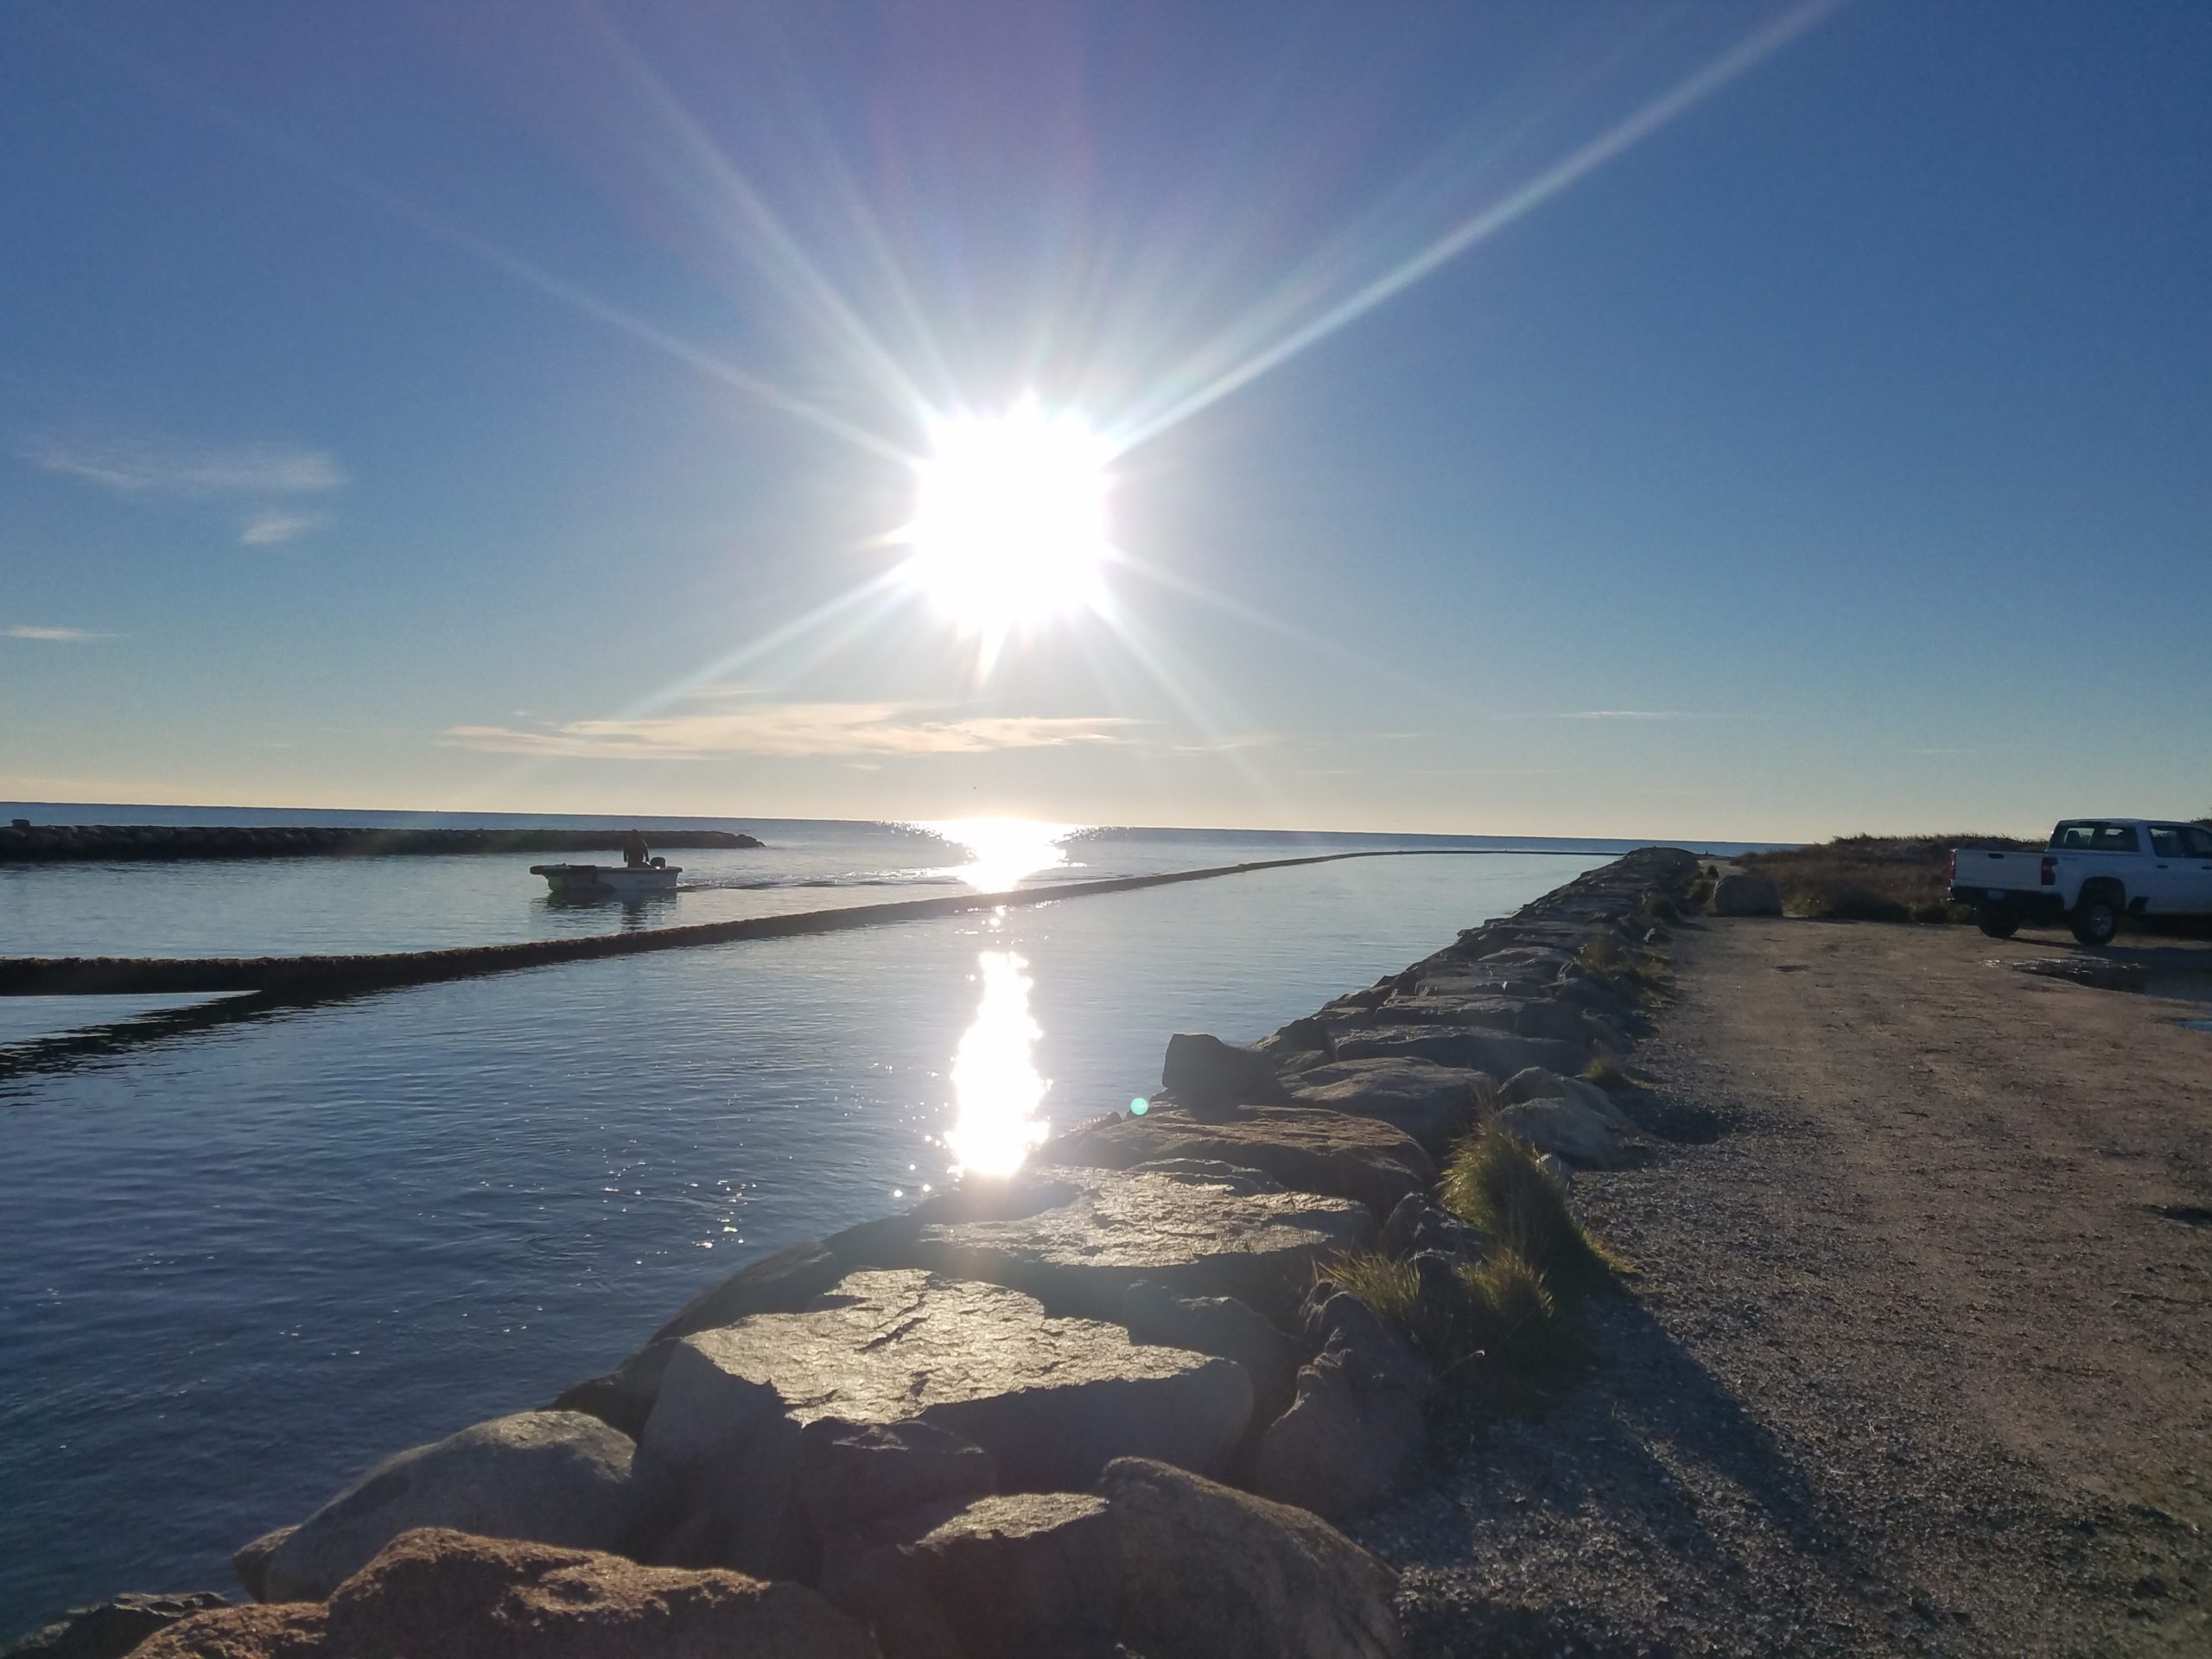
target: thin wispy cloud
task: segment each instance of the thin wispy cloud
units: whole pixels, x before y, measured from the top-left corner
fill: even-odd
[[[114,639],[121,636],[111,632],[63,626],[19,625],[5,629],[5,637],[15,639],[61,643],[85,643]]]
[[[19,459],[42,470],[129,495],[278,497],[316,493],[341,487],[349,479],[334,455],[326,451],[283,443],[208,445],[139,439],[80,440],[35,433],[18,439],[14,450]]]
[[[245,522],[239,537],[241,546],[270,546],[281,544],[321,527],[330,521],[327,514],[271,511],[254,514]]]
[[[532,728],[480,725],[455,726],[440,735],[441,744],[490,753],[607,760],[698,760],[735,755],[793,758],[950,754],[1124,742],[1134,721],[1119,717],[978,716],[932,719],[928,706],[891,702],[817,702],[781,704],[647,717],[578,721]]]

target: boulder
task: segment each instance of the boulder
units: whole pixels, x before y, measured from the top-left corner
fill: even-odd
[[[1487,1252],[1491,1243],[1489,1236],[1421,1194],[1409,1194],[1394,1209],[1385,1223],[1378,1243],[1385,1254],[1404,1257],[1424,1252],[1442,1254],[1463,1264],[1478,1261]]]
[[[1564,1077],[1543,1069],[1532,1067],[1515,1075],[1499,1090],[1499,1103],[1509,1105],[1534,1100],[1554,1099],[1568,1101],[1588,1110],[1605,1120],[1619,1134],[1631,1136],[1640,1130],[1606,1090],[1582,1077]]]
[[[1299,1509],[1244,1493],[1156,1463],[1126,1458],[1107,1466],[1097,1489],[1113,1505],[1121,1567],[1118,1633],[1128,1647],[1154,1659],[1402,1659],[1406,1650],[1392,1604],[1396,1580],[1389,1569],[1321,1520]]]
[[[1222,1188],[1238,1197],[1284,1193],[1287,1189],[1282,1182],[1261,1171],[1214,1159],[1170,1157],[1150,1160],[1128,1166],[1132,1173],[1155,1174],[1185,1183]]]
[[[1265,1424],[1287,1408],[1294,1393],[1301,1352],[1291,1338],[1244,1304],[1229,1297],[1180,1297],[1160,1285],[1143,1281],[1131,1286],[1125,1295],[1121,1319],[1135,1343],[1165,1345],[1232,1360],[1243,1366],[1254,1388],[1254,1421]]]
[[[269,1600],[266,1586],[267,1563],[276,1549],[296,1530],[296,1526],[286,1526],[271,1530],[243,1545],[232,1557],[232,1572],[254,1601]]]
[[[1566,1001],[1540,997],[1518,1003],[1513,1030],[1521,1036],[1587,1046],[1588,1033],[1581,1008]]]
[[[1421,1025],[1479,1027],[1506,1033],[1514,1032],[1522,1003],[1502,994],[1495,982],[1452,977],[1442,980],[1423,980],[1415,994],[1393,996],[1358,1017],[1357,1026]]]
[[[797,1470],[799,1500],[810,1520],[825,1535],[931,1505],[964,1502],[991,1494],[997,1487],[997,1466],[989,1453],[963,1437],[924,1421],[858,1424],[825,1416],[807,1423],[799,1433]]]
[[[1783,914],[1781,893],[1777,883],[1770,878],[1741,873],[1732,873],[1722,876],[1718,881],[1712,899],[1712,910],[1715,915],[1738,917],[1777,917]]]
[[[871,1630],[887,1659],[1027,1659],[1111,1655],[1121,1566],[1114,1522],[1105,1500],[1081,1493],[1053,1492],[990,1497],[910,1517],[906,1526],[832,1541],[823,1573],[823,1593]]]
[[[1407,1134],[1434,1158],[1471,1128],[1478,1090],[1486,1090],[1493,1081],[1488,1073],[1413,1058],[1342,1059],[1296,1074],[1288,1080],[1294,1103],[1379,1120]]]
[[[450,1527],[486,1535],[583,1548],[615,1548],[622,1541],[632,1518],[632,1441],[595,1417],[571,1412],[535,1412],[496,1419],[386,1459],[308,1517],[266,1557],[264,1589],[275,1602],[322,1599],[401,1532],[423,1526]]]
[[[1542,1153],[1555,1154],[1573,1166],[1599,1168],[1620,1167],[1630,1160],[1628,1150],[1614,1124],[1589,1108],[1573,1102],[1549,1098],[1529,1101],[1500,1109],[1494,1120],[1501,1127]]]
[[[1341,1522],[1368,1508],[1420,1454],[1426,1441],[1423,1408],[1436,1390],[1434,1376],[1407,1343],[1363,1299],[1325,1281],[1309,1295],[1302,1315],[1305,1335],[1319,1351],[1315,1359],[1299,1372],[1294,1404],[1268,1428],[1260,1443],[1253,1485],[1262,1494]],[[1425,1254],[1413,1258],[1449,1274],[1457,1265],[1440,1256]]]
[[[1279,1102],[1284,1097],[1271,1058],[1204,1033],[1175,1033],[1169,1039],[1163,1068],[1162,1085],[1180,1104],[1201,1112],[1241,1104]]]
[[[779,1567],[790,1546],[799,1445],[807,1427],[823,1418],[857,1427],[922,1422],[948,1430],[990,1454],[1003,1487],[1030,1490],[1081,1488],[1112,1458],[1134,1452],[1209,1471],[1224,1465],[1251,1414],[1251,1382],[1237,1363],[1174,1348],[1133,1344],[1119,1325],[1049,1317],[1033,1299],[996,1285],[906,1270],[855,1273],[801,1313],[756,1315],[734,1326],[697,1333],[679,1342],[639,1450],[639,1478],[654,1521],[681,1529],[681,1560]]]
[[[0,1659],[123,1659],[154,1634],[194,1615],[230,1605],[226,1598],[213,1591],[171,1594],[126,1593],[94,1605],[68,1610],[58,1619],[0,1649]]]
[[[1161,1159],[1211,1160],[1263,1172],[1293,1191],[1346,1198],[1365,1205],[1381,1217],[1408,1192],[1426,1190],[1436,1179],[1434,1165],[1418,1142],[1383,1120],[1296,1105],[1239,1107],[1225,1119],[1202,1122],[1174,1110],[1105,1120],[1053,1141],[1051,1154],[1062,1164],[1110,1168],[1156,1167]]]
[[[1366,1207],[1346,1199],[1298,1193],[1239,1192],[1233,1185],[1151,1173],[1053,1168],[1035,1172],[1046,1206],[1010,1218],[936,1223],[923,1226],[912,1255],[917,1265],[946,1274],[1005,1285],[1036,1297],[1055,1309],[1100,1319],[1117,1319],[1128,1286],[1141,1280],[1161,1283],[1182,1295],[1230,1295],[1266,1314],[1294,1307],[1319,1260],[1370,1243],[1376,1224]]]
[[[473,1536],[447,1529],[421,1529],[402,1535],[330,1598],[326,1659],[666,1659],[676,1656],[744,1655],[752,1659],[876,1659],[877,1649],[865,1630],[811,1590],[792,1583],[766,1583],[731,1572],[647,1567],[616,1555]]]
[[[1365,1058],[1420,1059],[1441,1066],[1478,1071],[1491,1076],[1506,1076],[1530,1065],[1541,1065],[1555,1071],[1578,1071],[1587,1055],[1587,1043],[1516,1036],[1497,1032],[1440,1028],[1369,1027],[1339,1032],[1335,1046],[1339,1062]],[[1300,1074],[1300,1084],[1313,1073]]]
[[[248,1605],[200,1613],[163,1629],[143,1644],[130,1650],[133,1659],[325,1659],[326,1611],[321,1603],[292,1603],[276,1605]]]

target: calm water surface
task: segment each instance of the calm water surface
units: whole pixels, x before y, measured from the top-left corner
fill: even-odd
[[[696,1290],[758,1254],[898,1207],[969,1166],[1010,1164],[1049,1122],[1122,1107],[1154,1085],[1166,1034],[1188,1028],[1247,1040],[1604,861],[1605,848],[1536,857],[1363,861],[841,934],[671,952],[425,987],[229,1024],[109,1027],[105,1044],[55,1039],[55,1027],[122,1013],[50,999],[1,1005],[0,1141],[10,1196],[0,1271],[0,1640],[66,1605],[127,1588],[230,1587],[228,1551],[267,1528],[297,1519],[378,1456],[499,1413],[529,1408],[621,1357]],[[0,951],[145,954],[422,947],[640,924],[621,911],[557,911],[533,894],[518,858],[53,868],[0,873]],[[925,893],[959,880],[971,850],[892,825],[760,825],[769,853],[674,855],[705,884],[653,912],[645,925]],[[1308,851],[1280,837],[1096,834],[1064,841],[1036,880],[1194,867]],[[1329,847],[1388,844],[1382,838],[1319,837]]]

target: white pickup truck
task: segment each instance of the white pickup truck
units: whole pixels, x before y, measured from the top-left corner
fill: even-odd
[[[2197,824],[2121,818],[2062,820],[2041,853],[1958,848],[1950,855],[1951,899],[1974,907],[1979,927],[1991,938],[2009,938],[2023,924],[2068,921],[2077,941],[2096,946],[2110,942],[2124,917],[2212,916],[2212,830]]]

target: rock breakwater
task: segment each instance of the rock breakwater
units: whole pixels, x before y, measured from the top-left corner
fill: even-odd
[[[42,825],[21,821],[0,828],[0,863],[210,860],[561,853],[620,850],[626,831],[620,830],[396,829],[334,827]],[[765,844],[747,834],[721,830],[645,829],[649,842],[662,849],[758,849]]]
[[[239,1577],[254,1596],[297,1598],[194,1613],[141,1649],[152,1657],[362,1655],[435,1604],[442,1651],[536,1656],[689,1651],[998,1659],[998,1655],[1402,1656],[1391,1572],[1336,1529],[1422,1465],[1435,1414],[1465,1408],[1557,1315],[1540,1265],[1578,1266],[1541,1229],[1578,1233],[1565,1205],[1568,1169],[1636,1157],[1636,1122],[1577,1071],[1611,1076],[1641,1031],[1663,929],[1697,873],[1689,854],[1650,849],[1620,859],[1246,1047],[1179,1035],[1159,1096],[1066,1129],[1013,1178],[966,1180],[911,1210],[760,1259],[699,1295],[626,1362],[550,1403],[387,1459],[299,1526],[245,1546]],[[1446,1363],[1424,1319],[1446,1304],[1490,1321],[1453,1337],[1480,1363]]]

